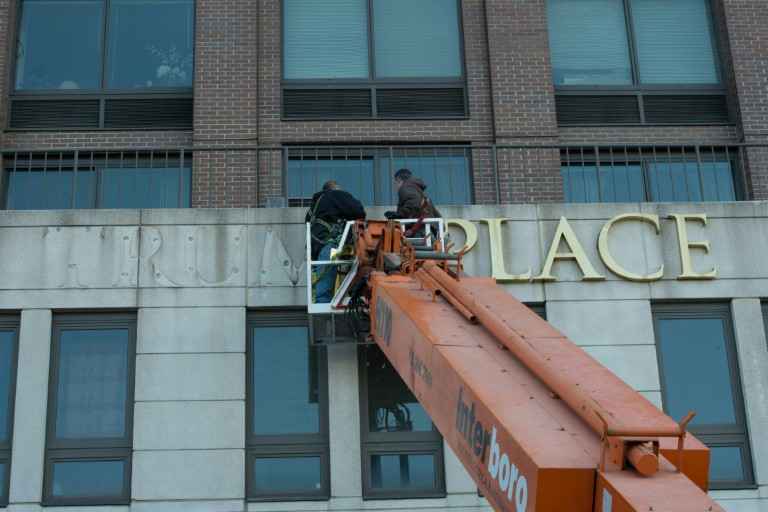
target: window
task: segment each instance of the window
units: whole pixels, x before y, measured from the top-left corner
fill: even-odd
[[[470,149],[461,147],[388,148],[365,147],[326,148],[288,148],[287,186],[288,206],[309,205],[312,194],[321,189],[324,182],[331,179],[337,180],[340,186],[354,195],[365,205],[397,205],[397,192],[393,185],[394,172],[406,166],[427,185],[426,191],[435,204],[470,204],[472,200],[470,178]]]
[[[752,486],[754,481],[737,357],[729,306],[725,304],[662,304],[652,306],[662,388],[662,397],[665,413],[679,420],[691,409],[698,413],[689,426],[690,431],[710,447],[710,487],[714,489],[732,489]],[[691,364],[694,353],[696,364]]]
[[[283,113],[285,118],[415,118],[462,117],[466,115],[460,4],[460,0],[329,0],[322,2],[311,0],[283,0]]]
[[[5,209],[30,210],[84,208],[185,208],[190,206],[191,190],[191,155],[162,152],[113,153],[109,154],[89,152],[71,153],[14,154],[6,158]]]
[[[7,316],[0,316],[0,507],[8,504],[11,456],[11,448],[16,375],[18,336],[18,318]]]
[[[361,425],[363,445],[363,494],[367,498],[443,497],[445,493],[442,438],[429,417],[377,346],[362,346],[361,351]]]
[[[54,317],[48,409],[44,496],[45,505],[67,505],[130,504],[131,460],[133,420],[136,329],[135,314],[101,314],[97,315],[59,315]]]
[[[578,203],[601,202],[644,202],[733,201],[738,199],[735,177],[737,167],[737,151],[726,148],[705,147],[691,148],[659,148],[618,148],[574,149],[561,151],[561,171],[566,202]]]
[[[328,499],[330,495],[329,459],[327,414],[327,362],[325,349],[310,344],[309,320],[305,311],[265,311],[252,313],[248,319],[247,392],[248,401],[246,425],[247,439],[246,474],[248,499],[254,501],[274,501],[300,499]]]
[[[194,30],[194,0],[21,0],[17,43],[11,128],[51,128],[70,127],[93,128],[142,128],[140,116],[154,116],[154,128],[191,127],[191,92],[193,76]],[[136,94],[154,94],[156,99],[136,101]],[[44,101],[54,99],[67,101]]]
[[[714,29],[709,0],[548,0],[549,37],[553,78],[556,89],[558,118],[561,124],[697,124],[726,123],[730,121],[718,61]]]
[[[763,302],[761,306],[762,306],[763,319],[764,325],[765,334],[767,342],[768,344],[768,303],[764,302]]]

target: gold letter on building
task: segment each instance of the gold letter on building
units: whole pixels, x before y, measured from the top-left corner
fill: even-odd
[[[454,252],[464,251],[466,253],[472,250],[478,241],[478,233],[477,228],[474,223],[463,219],[447,219],[445,222],[446,231],[451,226],[456,226],[464,232],[465,238],[465,243],[462,249]]]
[[[691,248],[702,249],[705,254],[710,252],[710,246],[709,241],[689,241],[687,233],[687,228],[686,221],[693,220],[700,222],[705,226],[707,225],[707,218],[706,214],[673,214],[668,217],[673,218],[676,222],[678,237],[681,262],[682,273],[678,276],[677,280],[708,280],[715,279],[717,274],[716,267],[705,273],[698,273],[694,271],[690,251]]]
[[[616,216],[608,221],[601,230],[598,241],[598,250],[601,258],[606,267],[612,272],[623,279],[636,282],[650,282],[658,280],[662,278],[664,269],[663,263],[657,271],[651,274],[645,275],[634,274],[618,264],[610,252],[608,240],[611,228],[617,223],[625,221],[635,221],[646,222],[654,226],[657,236],[660,232],[660,223],[657,215],[637,213],[630,213]]]
[[[488,225],[490,243],[490,247],[492,270],[492,277],[501,282],[528,282],[531,278],[531,272],[530,267],[526,273],[517,275],[506,273],[501,225],[507,220],[502,218],[496,218],[494,219],[481,219],[480,221]]]
[[[598,274],[589,261],[584,251],[573,230],[565,217],[561,217],[558,225],[546,259],[540,275],[536,276],[533,280],[542,281],[555,281],[558,279],[551,274],[553,264],[557,260],[574,260],[583,274],[582,280],[589,281],[600,281],[606,278]],[[570,252],[558,252],[561,241],[565,242]]]

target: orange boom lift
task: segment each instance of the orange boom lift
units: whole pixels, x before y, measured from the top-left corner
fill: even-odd
[[[489,278],[466,277],[462,272],[461,254],[450,254],[443,245],[441,220],[420,221],[409,230],[428,233],[420,239],[407,238],[403,221],[374,221],[350,223],[339,249],[354,253],[347,263],[351,269],[330,306],[309,305],[310,313],[347,311],[371,326],[367,336],[376,342],[432,419],[496,512],[723,512],[722,508],[706,494],[709,450],[685,430],[694,413],[678,421],[673,420]],[[436,223],[440,234],[432,238],[422,224]]]

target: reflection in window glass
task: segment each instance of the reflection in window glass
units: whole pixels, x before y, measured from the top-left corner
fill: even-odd
[[[368,361],[368,402],[369,432],[430,431],[434,428],[430,418],[392,366],[385,359],[381,352],[371,352]]]
[[[598,170],[597,165],[580,165],[562,166],[561,171],[563,179],[564,193],[566,202],[578,203],[601,202],[644,202],[645,192],[644,182],[641,164],[629,164],[601,165]]]
[[[665,0],[631,0],[632,15],[636,40],[639,65],[640,81],[645,84],[719,84],[713,43],[712,24],[710,18],[707,0],[676,0],[672,2]]]
[[[253,334],[252,360],[253,426],[253,435],[303,434],[319,432],[319,391],[318,366],[316,349],[309,347],[308,327],[302,326],[294,327],[255,327]]]
[[[15,333],[12,331],[0,331],[0,444],[10,441],[10,426],[9,422],[11,411],[11,388],[12,386],[11,377],[14,361],[13,362]],[[0,475],[0,492],[2,492],[4,479]]]
[[[373,167],[374,159],[353,155],[343,159],[333,159],[293,158],[288,161],[287,188],[289,198],[311,198],[314,193],[321,190],[324,183],[329,180],[336,180],[341,188],[349,192],[366,205],[374,205],[374,189],[372,185]]]
[[[683,418],[688,411],[693,410],[697,412],[690,426],[735,424],[734,395],[729,367],[729,355],[726,348],[725,327],[723,320],[718,318],[660,318],[657,323],[658,335],[658,348],[661,354],[665,384],[663,389],[666,412],[675,418]],[[696,365],[690,365],[690,354],[696,354]]]
[[[548,0],[549,35],[554,85],[632,85],[632,79],[623,0]]]
[[[327,151],[318,155],[315,150],[293,150],[288,163],[287,182],[288,198],[292,205],[301,204],[322,188],[324,182],[331,179],[336,180],[344,190],[349,191],[365,205],[397,205],[397,192],[393,185],[393,174],[400,168],[409,168],[417,178],[421,179],[427,186],[426,192],[436,205],[471,204],[470,162],[468,153],[461,149],[451,150],[432,148],[421,150],[385,150],[381,151],[350,148],[346,150],[342,148],[329,155]]]
[[[127,395],[129,335],[127,329],[95,329],[91,330],[64,330],[61,334],[59,353],[59,363],[55,436],[59,439],[79,439],[120,438],[126,435],[126,419],[125,415]],[[105,467],[120,462],[98,463]],[[74,469],[80,466],[66,466]],[[97,465],[88,467],[101,467]]]
[[[458,8],[455,0],[373,0],[373,8],[375,64],[377,78],[402,78],[425,77],[458,78],[462,75],[460,52]]]
[[[301,457],[263,458],[259,457],[254,460],[253,471],[253,482],[254,492],[259,493],[267,492],[277,494],[284,492],[318,491],[322,488],[321,469],[321,457]]]
[[[710,470],[709,477],[712,482],[722,481],[729,482],[739,482],[745,480],[742,455],[741,457],[741,447],[730,447],[712,446],[710,449]]]
[[[19,28],[16,68],[16,90],[58,90],[97,89],[101,87],[102,28],[103,2],[98,0],[24,0],[21,4],[21,20]]]
[[[12,171],[8,173],[8,183],[6,195],[6,209],[27,210],[68,209],[73,207],[82,209],[95,208],[185,208],[190,206],[191,172],[190,167],[176,168],[172,167],[166,168],[130,167],[128,168],[82,169],[77,171],[52,169],[48,170],[37,169]],[[77,184],[77,189],[73,192],[73,182]]]
[[[108,168],[102,170],[101,201],[101,208],[185,208],[190,206],[191,168]]]
[[[382,198],[389,200],[379,204],[397,204],[397,192],[393,185],[394,173],[401,168],[408,168],[413,172],[414,176],[422,180],[427,186],[426,192],[435,204],[471,204],[471,188],[469,174],[469,158],[461,152],[455,155],[446,155],[441,151],[424,150],[416,152],[395,152],[394,158],[384,157],[379,159],[378,165],[379,169],[378,175]]]
[[[284,38],[284,79],[317,79],[352,78],[367,79],[369,75],[368,64],[368,33],[367,0],[285,0],[283,4]]]
[[[8,178],[6,208],[20,210],[68,209],[73,207],[73,198],[75,208],[94,208],[96,203],[96,171],[86,169],[78,170],[76,174],[71,170],[51,170],[33,169],[29,171],[23,170],[9,173]],[[73,183],[78,184],[73,192]]]
[[[190,0],[112,0],[110,5],[107,87],[115,89],[127,89],[169,87],[191,87],[193,78],[193,50],[194,2]]]
[[[435,467],[434,456],[429,454],[397,454],[393,455],[371,455],[371,488],[376,489],[390,490],[403,489],[426,489],[435,487]]]
[[[58,497],[112,496],[121,494],[124,482],[125,461],[87,461],[53,462],[53,496]]]
[[[653,201],[663,202],[690,201],[736,201],[735,191],[730,161],[704,161],[699,165],[696,161],[688,162],[659,162],[649,162],[650,191]]]

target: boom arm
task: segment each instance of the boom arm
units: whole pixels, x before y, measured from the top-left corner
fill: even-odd
[[[354,224],[355,268],[351,289],[357,290],[354,300],[369,311],[372,337],[418,399],[496,512],[649,512],[723,512],[706,493],[709,450],[684,430],[692,414],[678,424],[490,279],[462,276],[460,255],[450,257],[438,243],[429,250],[415,250],[398,223],[372,221]]]

